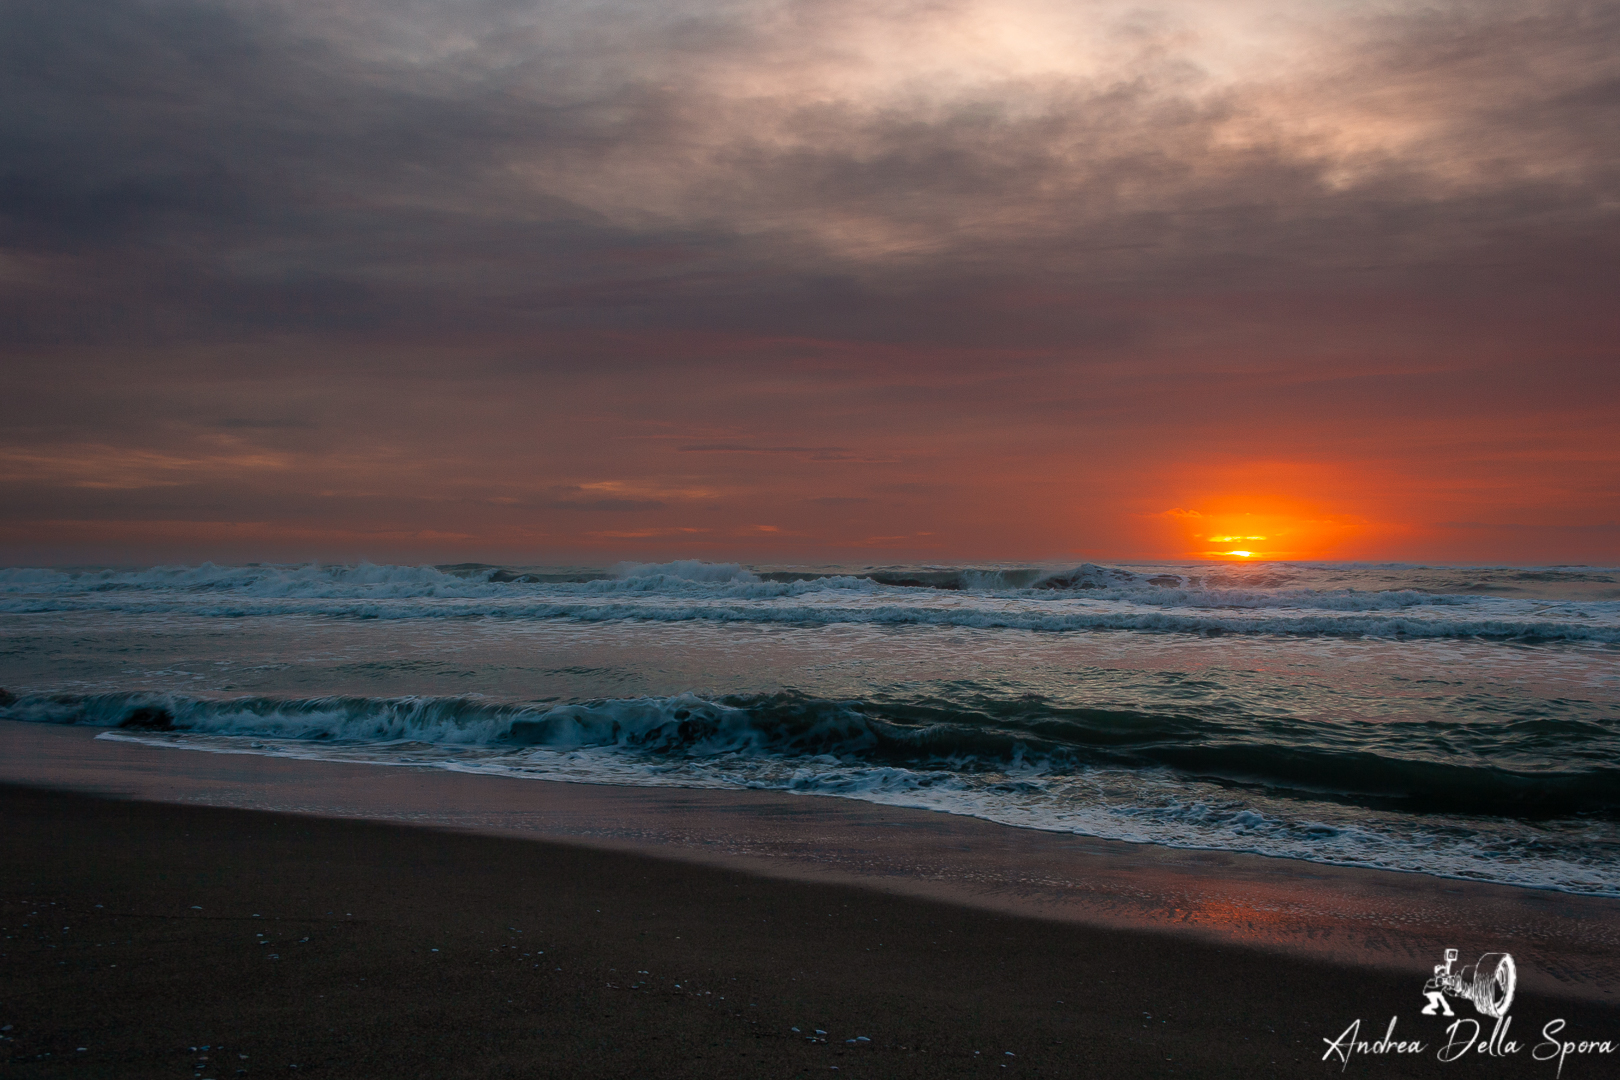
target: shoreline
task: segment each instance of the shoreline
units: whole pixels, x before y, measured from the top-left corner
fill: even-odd
[[[692,784],[621,783],[611,778],[561,780],[542,774],[462,767],[455,763],[432,763],[321,757],[296,753],[260,753],[196,740],[194,732],[170,734],[139,731],[133,733],[97,725],[97,740],[123,742],[165,750],[172,749],[229,756],[259,756],[343,766],[398,768],[552,784],[618,789],[707,791],[725,796],[746,791],[781,795],[791,799],[812,798],[854,801],[905,814],[945,815],[1021,832],[1034,832],[1083,842],[1108,845],[1110,852],[1153,850],[1233,857],[1239,860],[1260,859],[1286,867],[1298,864],[1326,869],[1415,875],[1435,881],[1559,893],[1573,897],[1620,902],[1620,891],[1604,892],[1449,874],[1430,869],[1399,868],[1242,849],[1102,836],[1082,831],[1012,822],[943,806],[907,805],[814,789],[802,790],[772,786]]]
[[[1509,949],[1518,955],[1525,992],[1620,1006],[1620,900],[1263,856],[1128,843],[1011,827],[972,818],[849,800],[757,791],[608,786],[466,774],[434,768],[386,767],[177,750],[95,738],[106,729],[0,721],[0,782],[126,799],[397,823],[439,830],[576,845],[791,881],[847,886],[1018,917],[1108,929],[1147,932],[1310,961],[1425,974],[1446,947],[1470,955]]]
[[[1571,1039],[1620,1041],[1612,901],[1439,879],[1055,836],[940,814],[775,793],[622,788],[176,750],[101,740],[92,729],[0,722],[0,1057],[13,1075],[39,1078],[470,1077],[872,1078],[1256,1076],[1551,1077],[1556,1063],[1533,1056],[1553,1022]],[[1509,1022],[1518,1050],[1456,1062],[1440,1056],[1452,1031],[1493,1030],[1467,1000],[1453,999],[1457,1019],[1421,1016],[1423,985],[1442,947],[1515,953],[1521,978]],[[1573,1053],[1557,1075],[1574,1080],[1606,1075],[1616,1057]],[[1387,1025],[1421,1052],[1379,1050]]]
[[[779,879],[638,853],[379,822],[108,798],[0,783],[6,829],[0,839],[0,1055],[10,1075],[53,1078],[242,1077],[805,1077],[915,1078],[1004,1076],[1233,1077],[1361,1074],[1380,1077],[1454,1077],[1457,1067],[1440,1056],[1451,1020],[1419,1016],[1421,980],[1411,975],[1169,934],[1036,919],[841,884]],[[1467,1069],[1489,1077],[1553,1076],[1553,1064],[1527,1052],[1550,1023],[1574,1038],[1620,1040],[1620,1007],[1521,991],[1512,1016],[1524,1046],[1502,1057],[1474,1056]],[[1557,1074],[1574,1080],[1605,1075],[1614,1059],[1578,1053]],[[1422,1051],[1390,1055],[1376,1048],[1387,1022]],[[1348,1037],[1370,1040],[1340,1063],[1330,1048]],[[1459,1025],[1478,1024],[1467,1002],[1455,1001]]]

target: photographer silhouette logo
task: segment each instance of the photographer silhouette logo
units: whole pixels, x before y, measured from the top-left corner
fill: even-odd
[[[1513,1018],[1509,1014],[1517,991],[1518,971],[1513,955],[1505,952],[1486,952],[1474,964],[1458,967],[1459,949],[1449,947],[1422,989],[1422,1016],[1443,1018],[1444,1031],[1436,1036],[1433,1023],[1420,1023],[1415,1034],[1398,1034],[1399,1016],[1392,1014],[1381,1038],[1365,1038],[1361,1018],[1354,1019],[1336,1038],[1322,1037],[1326,1048],[1322,1061],[1340,1062],[1342,1072],[1356,1055],[1371,1058],[1431,1054],[1441,1063],[1513,1058],[1528,1049],[1531,1060],[1551,1064],[1553,1080],[1561,1080],[1567,1064],[1590,1057],[1614,1055],[1620,1048],[1620,1043],[1605,1037],[1570,1038],[1565,1018],[1548,1019],[1540,1028],[1540,1039],[1532,1044],[1512,1037]],[[1468,1002],[1489,1025],[1474,1017],[1459,1017],[1452,1003]]]
[[[1445,962],[1434,966],[1433,974],[1423,988],[1428,1003],[1421,1011],[1424,1016],[1456,1016],[1446,995],[1470,1001],[1481,1015],[1495,1019],[1505,1017],[1513,1002],[1517,980],[1517,968],[1510,953],[1485,953],[1474,965],[1454,970],[1459,953],[1454,947],[1445,950]]]

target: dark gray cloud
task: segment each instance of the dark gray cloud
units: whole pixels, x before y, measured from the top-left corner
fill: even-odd
[[[677,451],[681,453],[778,455],[788,455],[814,461],[835,461],[858,460],[861,456],[847,447],[829,446],[764,446],[739,443],[713,443],[678,446]]]
[[[1585,460],[1538,419],[1616,398],[1614,284],[1620,273],[1620,5],[1579,0],[1324,4],[1313,0],[1166,0],[1151,10],[1112,0],[550,2],[19,0],[0,6],[0,334],[14,406],[0,448],[0,495],[40,519],[260,518],[353,523],[368,515],[481,523],[647,517],[661,528],[687,514],[759,515],[800,506],[881,508],[898,492],[948,521],[958,475],[1044,476],[1053,455],[1074,454],[1099,489],[1104,465],[1249,453],[1375,456],[1392,418],[1517,431],[1515,478],[1539,476],[1524,462]],[[1480,453],[1405,443],[1401,452],[1471,478]],[[1609,483],[1608,457],[1561,490],[1589,502]],[[871,535],[910,534],[915,523],[861,518]]]
[[[315,425],[312,421],[287,418],[255,419],[236,417],[227,417],[218,421],[217,426],[230,430],[273,431],[283,431],[288,430],[301,431],[314,429]]]
[[[1041,63],[950,79],[938,69],[950,59],[893,39],[895,78],[883,76],[882,37],[918,9],[693,4],[655,17],[627,6],[474,4],[447,10],[349,3],[320,16],[288,5],[21,0],[2,12],[0,216],[12,285],[7,321],[13,340],[295,332],[462,331],[466,325],[704,327],[864,339],[1115,345],[1132,340],[1134,322],[1095,302],[1009,305],[1007,294],[1040,287],[1172,290],[1218,286],[1408,287],[1446,277],[1503,289],[1556,275],[1572,285],[1615,270],[1612,133],[1620,116],[1620,15],[1610,3],[1428,6],[1408,17],[1372,6],[1297,32],[1320,62],[1208,72],[1216,18],[1130,16],[1095,4],[1108,55],[1068,72]],[[998,11],[1050,16],[1040,4],[961,3],[922,11],[942,27]]]

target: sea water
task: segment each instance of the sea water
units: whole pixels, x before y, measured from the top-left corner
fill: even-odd
[[[268,565],[0,571],[0,719],[103,726],[103,737],[213,752],[259,754],[590,783],[768,789],[965,814],[1010,825],[1130,841],[1237,851],[1613,896],[1620,895],[1620,570],[1598,567],[1451,567],[1323,564],[797,567],[686,563],[602,567]]]

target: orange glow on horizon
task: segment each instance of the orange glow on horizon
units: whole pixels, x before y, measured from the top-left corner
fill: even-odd
[[[1254,495],[1218,497],[1197,508],[1179,508],[1165,512],[1163,516],[1173,522],[1180,534],[1183,557],[1221,561],[1280,561],[1323,560],[1338,558],[1345,547],[1365,531],[1367,523],[1360,518],[1328,512],[1319,507],[1273,496]]]

